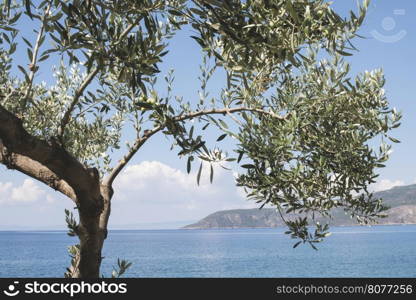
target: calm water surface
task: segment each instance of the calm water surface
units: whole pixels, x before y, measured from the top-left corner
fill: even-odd
[[[416,277],[416,225],[399,226],[345,227],[332,228],[333,235],[320,244],[318,252],[305,245],[293,249],[294,240],[283,233],[283,229],[244,229],[222,230],[135,230],[111,231],[105,245],[102,272],[108,277],[119,256],[134,262],[127,275],[129,277]],[[69,260],[67,246],[76,242],[76,239],[68,237],[64,231],[1,231],[0,236],[0,277],[62,277]]]

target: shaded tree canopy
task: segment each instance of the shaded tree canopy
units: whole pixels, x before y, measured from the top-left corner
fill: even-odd
[[[401,115],[390,107],[383,89],[384,79],[381,69],[353,76],[346,58],[356,50],[351,42],[364,20],[368,4],[367,0],[347,18],[336,13],[325,0],[198,0],[86,1],[76,0],[15,1],[5,0],[0,13],[0,162],[9,168],[18,170],[44,183],[71,198],[78,208],[79,222],[69,217],[71,234],[79,236],[80,244],[72,251],[73,259],[69,277],[93,277],[98,275],[102,245],[106,237],[114,180],[140,148],[156,133],[168,136],[179,156],[185,158],[188,174],[196,164],[199,183],[204,164],[211,165],[211,182],[213,177],[213,164],[234,163],[242,167],[236,183],[247,190],[248,197],[262,204],[272,205],[283,215],[289,212],[305,213],[311,217],[286,222],[291,236],[313,245],[328,234],[326,224],[313,223],[314,215],[330,215],[331,208],[340,207],[363,222],[369,222],[382,215],[385,208],[379,199],[373,199],[367,188],[377,177],[377,171],[388,158],[390,147],[388,141],[398,142],[389,135],[390,130],[398,126]],[[174,73],[161,74],[160,67],[169,50],[169,42],[180,29],[186,31],[200,46],[203,59],[200,78],[201,85],[198,99],[187,99],[174,93]],[[235,153],[228,154],[218,146],[212,147],[203,131],[210,125],[219,131],[218,144],[227,136],[235,138]],[[211,96],[208,87],[210,80],[218,73],[225,74],[226,80],[218,96]],[[40,71],[49,72],[52,63],[56,64],[53,77],[47,84],[36,79]],[[124,145],[124,130],[133,130],[136,138]],[[21,28],[31,23],[35,29],[33,35],[25,36]],[[16,49],[26,48],[27,60],[17,59]],[[166,90],[156,89],[157,80],[166,82]],[[114,161],[115,155],[124,151],[125,155]],[[315,225],[315,231],[308,231],[308,225]]]

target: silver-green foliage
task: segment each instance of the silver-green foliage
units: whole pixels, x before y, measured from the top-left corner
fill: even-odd
[[[115,175],[153,134],[161,132],[172,139],[172,147],[179,148],[178,156],[187,157],[187,172],[198,160],[211,164],[211,182],[213,177],[212,163],[237,161],[246,170],[237,178],[237,184],[247,189],[250,198],[262,203],[275,205],[285,220],[285,213],[294,212],[305,213],[310,217],[286,221],[291,235],[313,245],[327,235],[327,225],[316,224],[316,231],[310,234],[308,227],[315,214],[330,215],[331,208],[340,207],[363,222],[369,222],[382,215],[384,208],[378,199],[373,199],[367,188],[377,177],[376,171],[388,158],[390,146],[386,141],[398,142],[389,135],[390,130],[398,126],[401,115],[389,106],[383,89],[384,79],[381,69],[360,74],[353,79],[346,59],[355,49],[352,43],[365,17],[369,1],[364,1],[357,14],[352,13],[347,19],[338,15],[327,1],[319,0],[171,0],[115,1],[47,0],[36,4],[26,1],[4,1],[0,23],[0,77],[1,105],[21,117],[27,130],[32,134],[59,144],[82,162],[99,168],[103,179],[107,173]],[[192,25],[192,38],[200,45],[204,55],[200,78],[201,86],[199,100],[193,101],[173,94],[173,73],[166,75],[167,92],[154,89],[159,75],[159,66],[168,51],[168,42],[178,30],[184,30]],[[210,124],[220,130],[219,143],[228,135],[236,138],[236,158],[229,157],[218,148],[209,150],[203,134],[197,134],[198,128],[206,129]],[[120,147],[124,130],[130,124],[138,138],[127,146],[128,153],[114,169],[109,154]],[[49,85],[35,81],[38,70],[54,56],[60,63],[55,69],[54,84]],[[218,97],[211,97],[206,86],[217,70],[225,72],[227,79]],[[20,17],[33,20],[39,27],[32,38],[21,36],[18,24]],[[27,48],[28,64],[12,60],[18,43]],[[197,178],[199,182],[203,168],[200,162]],[[230,127],[225,121],[226,117],[236,125]],[[13,74],[15,65],[21,74]]]

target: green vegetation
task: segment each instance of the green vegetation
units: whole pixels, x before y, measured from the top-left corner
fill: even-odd
[[[313,247],[328,234],[326,226],[304,216],[328,216],[333,208],[341,208],[361,222],[370,222],[380,216],[385,209],[379,199],[373,198],[366,188],[378,178],[376,172],[388,158],[390,146],[386,141],[397,141],[389,135],[392,128],[399,126],[400,114],[390,107],[383,89],[385,81],[381,70],[366,71],[353,78],[348,62],[344,58],[355,51],[352,41],[364,20],[368,4],[367,0],[346,19],[338,15],[325,0],[125,0],[121,1],[75,0],[14,1],[3,0],[0,12],[0,162],[8,168],[17,170],[60,192],[72,200],[78,212],[78,220],[67,213],[70,234],[79,238],[79,244],[71,248],[72,262],[67,277],[98,277],[114,192],[112,183],[131,160],[154,135],[164,134],[180,157],[185,159],[188,174],[197,163],[199,183],[204,164],[211,165],[211,182],[213,178],[213,164],[235,162],[245,170],[238,176],[237,184],[246,189],[250,199],[276,207],[291,236]],[[169,41],[179,31],[184,31],[201,46],[202,57],[200,98],[187,100],[173,92],[174,73],[160,74],[160,65],[169,51]],[[227,78],[217,96],[210,96],[208,84],[217,71]],[[235,152],[229,155],[221,149],[220,144],[227,136],[236,139]],[[50,74],[50,61],[59,63],[49,83],[41,83],[37,78],[38,73]],[[209,126],[218,130],[218,138],[210,142],[204,130]],[[21,27],[35,28],[33,36],[24,36]],[[26,48],[26,62],[15,50]],[[165,80],[166,90],[156,88],[158,80]],[[125,132],[134,137],[125,147]],[[296,214],[296,219],[286,219],[285,214]],[[310,232],[308,225],[315,225],[316,229]],[[117,163],[112,160],[122,152]]]

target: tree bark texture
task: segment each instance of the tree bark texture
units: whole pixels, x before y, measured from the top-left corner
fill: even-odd
[[[100,268],[102,257],[102,248],[107,235],[107,228],[113,191],[111,186],[101,184],[97,169],[87,167],[66,151],[64,147],[53,139],[48,141],[43,140],[28,133],[24,128],[20,119],[5,109],[0,104],[0,162],[8,168],[17,170],[57,190],[73,200],[77,208],[79,216],[79,223],[77,233],[80,241],[79,251],[73,261],[75,262],[70,268],[70,276],[77,278],[98,278],[100,274]]]

